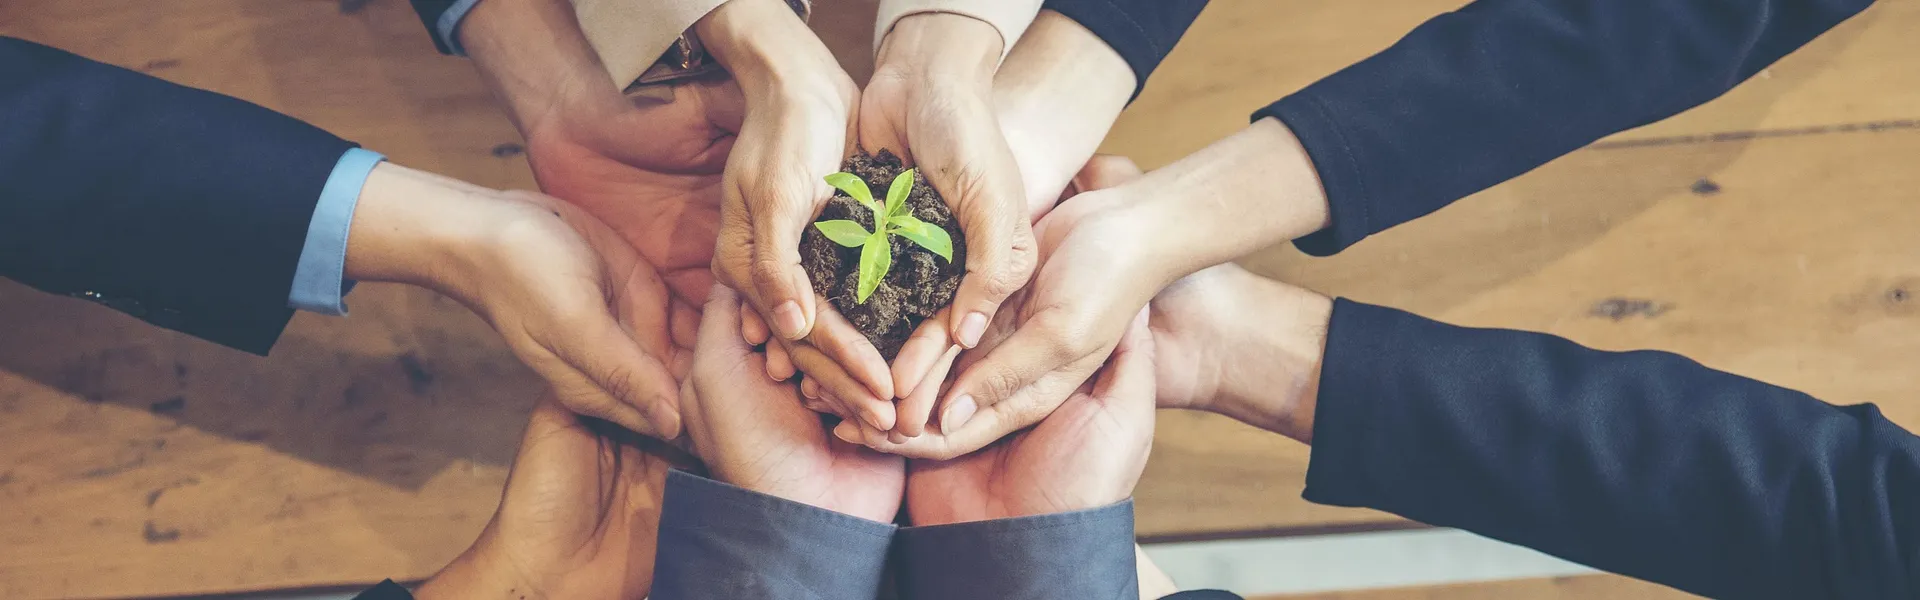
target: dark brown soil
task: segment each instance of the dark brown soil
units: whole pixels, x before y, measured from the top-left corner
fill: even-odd
[[[958,224],[943,198],[928,183],[924,176],[916,172],[914,188],[905,203],[916,218],[945,229],[953,241],[953,260],[949,262],[903,237],[891,235],[892,265],[883,281],[864,304],[856,302],[860,249],[839,246],[811,226],[805,230],[800,248],[802,263],[815,289],[869,339],[885,358],[891,362],[916,326],[952,302],[965,270],[966,246]],[[867,181],[877,200],[883,199],[893,179],[905,169],[900,159],[885,149],[873,156],[862,151],[844,164],[842,169]],[[871,229],[872,211],[838,190],[816,221],[843,219],[854,220]]]

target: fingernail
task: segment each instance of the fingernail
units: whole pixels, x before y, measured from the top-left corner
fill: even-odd
[[[960,344],[970,349],[978,345],[987,325],[987,318],[984,313],[974,312],[967,315],[961,323],[958,334]]]
[[[942,431],[950,432],[959,429],[976,413],[977,405],[970,395],[963,395],[956,398],[946,410],[941,420]]]
[[[833,433],[837,438],[848,443],[859,444],[863,443],[859,436],[858,425],[850,421],[843,421],[834,427]]]
[[[812,379],[804,379],[800,386],[800,390],[804,397],[811,400],[819,400],[818,384]]]
[[[888,436],[890,441],[895,444],[901,444],[906,442],[909,438],[909,437],[898,431],[891,431]]]
[[[791,339],[797,338],[805,328],[805,319],[800,307],[793,301],[788,301],[778,306],[774,311],[775,323],[780,329],[781,334],[784,338]]]

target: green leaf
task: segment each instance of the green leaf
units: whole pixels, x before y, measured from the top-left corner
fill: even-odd
[[[903,213],[905,201],[909,195],[913,185],[916,169],[908,169],[900,174],[892,181],[887,194],[886,203],[886,213],[889,217]]]
[[[890,219],[890,232],[898,234],[951,262],[952,258],[952,243],[948,232],[942,228],[922,221],[910,215],[896,215]]]
[[[867,183],[854,174],[838,172],[826,176],[825,181],[833,187],[842,191],[871,209],[878,210]]]
[[[831,220],[814,223],[815,227],[829,239],[835,243],[849,248],[860,247],[871,234],[860,223],[850,220]]]
[[[864,303],[881,283],[890,267],[891,257],[890,245],[884,232],[871,235],[864,243],[859,266],[858,285],[856,299],[858,303]]]

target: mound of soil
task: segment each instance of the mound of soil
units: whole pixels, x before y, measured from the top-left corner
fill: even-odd
[[[905,204],[916,218],[946,230],[953,241],[953,259],[951,263],[900,235],[889,236],[893,260],[886,277],[864,304],[857,301],[859,248],[847,248],[834,243],[812,226],[806,228],[800,244],[801,262],[815,290],[825,296],[833,307],[863,333],[889,362],[895,358],[905,340],[920,323],[951,303],[965,271],[966,245],[961,231],[948,205],[922,174],[916,173],[914,186]],[[885,149],[874,155],[859,152],[843,165],[843,170],[865,180],[877,200],[882,199],[894,178],[907,169],[899,158]],[[869,208],[838,190],[816,221],[847,219],[871,228],[872,214]]]

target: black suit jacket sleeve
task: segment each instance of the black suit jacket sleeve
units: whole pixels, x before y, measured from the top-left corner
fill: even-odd
[[[1609,134],[1663,119],[1716,97],[1869,5],[1871,0],[1480,0],[1426,22],[1388,49],[1325,78],[1257,112],[1253,118],[1277,117],[1292,129],[1311,156],[1329,199],[1333,225],[1296,243],[1309,254],[1330,255],[1374,233],[1431,212],[1451,202],[1521,174]]]
[[[321,189],[339,158],[352,144],[302,122],[241,100],[181,86],[19,39],[0,39],[0,197],[0,275],[49,292],[90,298],[157,324],[251,352],[266,353],[292,315],[288,300],[294,272]]]
[[[1045,0],[1043,9],[1054,10],[1087,28],[1124,58],[1137,76],[1136,97],[1151,74],[1174,47],[1207,4],[1207,0]]]
[[[449,40],[443,39],[439,32],[438,22],[442,16],[456,4],[456,0],[410,0],[411,5],[434,42],[437,50],[443,54],[457,54],[456,49],[449,44]]]
[[[1837,407],[1797,392],[1710,369],[1683,357],[1663,352],[1600,352],[1546,334],[1449,326],[1397,311],[1340,300],[1334,308],[1325,355],[1305,498],[1318,503],[1376,508],[1435,525],[1457,527],[1587,564],[1714,598],[1915,598],[1920,545],[1920,439],[1889,422],[1871,404]]]

